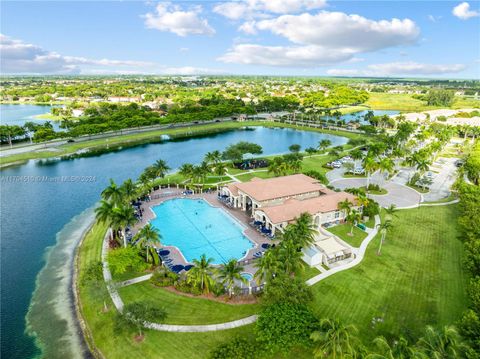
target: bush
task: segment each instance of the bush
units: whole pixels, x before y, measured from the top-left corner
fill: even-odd
[[[120,274],[124,273],[128,270],[135,272],[141,272],[145,270],[149,267],[149,263],[145,263],[140,253],[138,248],[134,247],[127,247],[125,248],[120,248],[109,251],[107,258],[108,263],[110,269],[113,274]]]
[[[218,346],[210,353],[209,358],[214,359],[251,359],[256,357],[256,349],[255,345],[244,338],[236,337],[229,341]]]
[[[150,280],[150,282],[156,286],[161,287],[173,286],[178,280],[179,276],[175,273],[168,270],[164,268],[160,268],[160,269],[155,271],[152,276]]]
[[[181,280],[175,283],[175,288],[179,291],[185,293],[193,294],[193,295],[197,296],[202,294],[201,290],[197,287],[189,284],[185,281],[183,280]]]
[[[313,294],[310,287],[306,285],[304,281],[297,277],[293,278],[280,275],[269,281],[268,285],[266,286],[262,300],[264,303],[269,305],[277,303],[288,303],[301,305],[302,304],[307,304],[313,300]]]
[[[379,185],[375,184],[369,184],[369,187],[368,185],[367,190],[372,191],[381,191],[381,189]]]
[[[380,208],[377,202],[374,201],[370,199],[368,203],[363,209],[363,216],[366,216],[371,218],[380,213]]]
[[[257,339],[268,350],[272,353],[280,352],[284,353],[288,353],[290,349],[298,345],[310,345],[310,333],[318,327],[318,321],[310,310],[304,305],[288,303],[276,303],[265,307],[260,314],[255,329]]]
[[[307,171],[303,172],[303,174],[316,179],[322,183],[323,184],[328,184],[328,180],[325,175],[319,172],[314,170],[309,170],[311,171]]]

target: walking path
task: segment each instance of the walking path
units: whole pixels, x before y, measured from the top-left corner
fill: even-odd
[[[147,328],[159,331],[172,332],[207,332],[231,329],[251,324],[257,320],[258,315],[253,315],[248,317],[233,321],[224,323],[205,325],[177,325],[146,322],[143,324]],[[107,283],[107,289],[117,310],[122,313],[124,304],[118,292],[117,288],[149,280],[152,274],[149,274],[114,284],[112,284],[112,276],[106,260],[110,233],[108,231],[103,239],[102,254],[103,274],[105,282]],[[328,270],[324,270],[318,275],[306,281],[307,285],[311,286],[328,277],[336,273],[353,267],[361,262],[364,256],[365,251],[368,245],[377,233],[377,226],[380,222],[380,218],[377,214],[375,217],[375,228],[371,230],[365,239],[362,243],[354,260],[345,264]]]

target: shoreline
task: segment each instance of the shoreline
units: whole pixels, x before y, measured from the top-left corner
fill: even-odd
[[[61,159],[66,156],[73,156],[77,154],[88,154],[96,151],[109,152],[117,151],[116,150],[153,143],[159,140],[159,136],[165,135],[169,135],[173,138],[188,138],[200,135],[208,135],[220,131],[238,130],[243,127],[289,128],[299,130],[315,132],[343,137],[348,139],[360,137],[368,135],[348,131],[338,130],[333,130],[269,121],[255,120],[257,121],[234,122],[232,121],[221,123],[193,124],[189,126],[182,125],[175,128],[170,128],[154,129],[150,131],[143,131],[138,133],[108,136],[95,139],[88,139],[71,143],[66,143],[62,141],[56,146],[51,147],[49,151],[32,151],[21,153],[8,155],[0,157],[0,169],[23,164],[30,160],[35,160],[57,158]],[[44,143],[46,147],[49,143]]]

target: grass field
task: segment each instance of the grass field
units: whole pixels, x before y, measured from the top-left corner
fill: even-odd
[[[124,358],[166,358],[170,359],[183,358],[205,358],[208,352],[219,344],[237,335],[251,335],[253,326],[252,325],[231,330],[205,333],[171,333],[152,331],[146,331],[144,341],[140,343],[135,342],[131,333],[114,333],[113,324],[115,310],[108,296],[99,294],[99,290],[81,286],[80,289],[81,311],[88,324],[92,336],[89,342],[90,346],[94,343],[103,356],[109,359]],[[100,225],[95,225],[86,237],[79,251],[78,266],[81,273],[89,264],[99,261],[101,257],[101,251],[102,239],[106,229]],[[108,312],[103,312],[102,307],[105,300],[109,308]],[[180,303],[184,298],[179,298]],[[206,316],[205,312],[201,315]]]
[[[368,100],[365,104],[372,109],[381,110],[398,110],[404,112],[413,112],[430,110],[438,108],[443,108],[445,107],[427,106],[425,102],[417,99],[414,99],[411,94],[400,94],[378,93],[371,92]],[[456,97],[454,102],[451,107],[455,109],[464,108],[476,108],[480,107],[480,100],[462,97]]]
[[[199,298],[194,298],[173,293],[165,289],[157,287],[148,282],[144,282],[125,287],[119,289],[120,294],[125,303],[133,302],[140,298],[144,298],[154,302],[166,309],[168,315],[165,322],[169,324],[183,324],[187,325],[204,324],[216,324],[240,319],[255,314],[258,310],[258,305],[252,304],[237,305],[221,303],[210,300]]]
[[[367,235],[367,233],[357,227],[353,226],[353,236],[350,237],[351,225],[347,223],[328,228],[328,231],[334,234],[349,244],[355,247],[359,247]]]
[[[319,317],[338,317],[346,323],[355,324],[359,330],[360,337],[367,343],[381,333],[387,336],[402,334],[410,338],[419,336],[425,325],[444,325],[454,323],[460,316],[467,304],[465,292],[465,276],[462,269],[462,244],[458,239],[458,230],[456,225],[457,209],[454,205],[398,211],[398,217],[393,218],[394,227],[387,237],[380,256],[376,255],[379,240],[379,236],[371,243],[361,264],[354,268],[334,275],[314,286],[315,300],[313,307]],[[372,324],[372,318],[382,318],[384,322]]]

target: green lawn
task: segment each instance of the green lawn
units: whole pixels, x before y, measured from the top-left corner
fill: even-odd
[[[235,177],[239,179],[240,181],[245,182],[249,181],[253,178],[258,177],[256,178],[261,178],[265,179],[267,178],[271,178],[275,177],[273,173],[270,173],[267,171],[263,172],[257,172],[251,173],[237,174]]]
[[[359,247],[364,239],[368,234],[364,231],[357,227],[353,226],[353,236],[349,236],[351,229],[351,225],[347,223],[343,224],[328,228],[328,231],[334,234],[349,244],[355,247]]]
[[[388,193],[388,191],[386,189],[382,188],[379,189],[381,190],[374,190],[372,189],[367,191],[366,187],[364,185],[363,187],[359,187],[359,189],[360,189],[368,193],[368,194],[379,195],[384,195]]]
[[[426,324],[439,325],[451,324],[458,320],[467,303],[465,292],[465,276],[462,269],[462,244],[458,239],[458,229],[456,225],[457,209],[455,205],[436,207],[422,207],[418,209],[404,210],[398,212],[398,217],[393,218],[394,229],[388,235],[380,256],[376,255],[379,240],[378,235],[367,249],[366,256],[361,264],[351,269],[332,276],[314,286],[315,300],[313,307],[319,317],[338,317],[346,323],[355,324],[359,330],[360,337],[367,343],[381,333],[388,336],[402,334],[408,337],[418,337]],[[383,323],[371,324],[374,317],[383,317]]]
[[[119,289],[120,294],[125,303],[133,302],[140,298],[144,298],[152,301],[165,308],[167,312],[168,316],[165,323],[172,324],[184,324],[188,325],[203,324],[216,324],[240,319],[249,316],[258,312],[258,305],[251,304],[237,305],[228,304],[200,298],[194,298],[173,293],[163,288],[156,287],[149,282],[144,282],[125,287]]]
[[[101,356],[109,359],[124,358],[166,358],[170,359],[197,358],[205,358],[208,352],[220,344],[238,335],[251,335],[253,325],[230,330],[204,333],[171,333],[146,330],[144,342],[138,343],[134,341],[133,334],[113,332],[113,321],[115,310],[111,301],[103,288],[103,291],[81,286],[79,292],[81,303],[81,311],[88,324],[88,331],[87,340],[90,347],[96,346],[101,353]],[[102,239],[106,229],[104,226],[95,225],[87,235],[80,249],[77,264],[80,272],[90,264],[100,260],[101,256]],[[104,313],[102,309],[105,300],[110,310]]]

